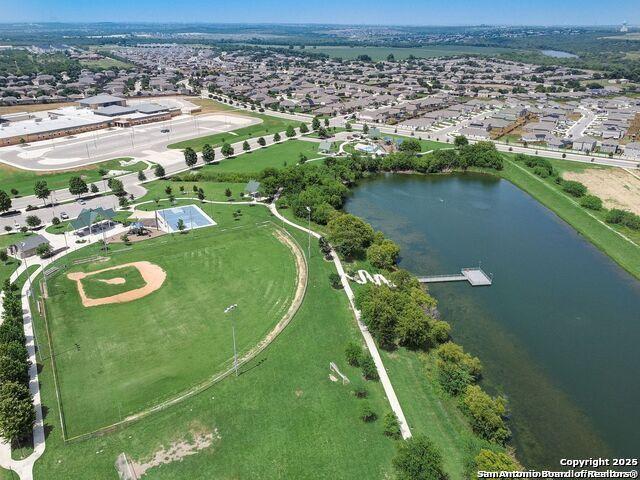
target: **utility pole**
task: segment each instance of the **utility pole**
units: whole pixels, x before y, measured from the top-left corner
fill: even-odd
[[[239,375],[238,368],[238,361],[236,344],[235,329],[235,324],[234,319],[232,314],[231,316],[232,332],[233,341],[234,359],[234,363],[235,375],[237,376]],[[237,304],[233,304],[229,306],[224,310],[225,315],[226,314],[231,312],[237,308]]]

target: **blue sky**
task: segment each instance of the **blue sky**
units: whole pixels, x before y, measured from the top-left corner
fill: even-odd
[[[398,0],[227,0],[0,0],[0,22],[81,21],[207,22],[274,23],[328,23],[422,25],[466,25],[489,24],[542,25],[617,25],[623,21],[640,25],[640,0]]]

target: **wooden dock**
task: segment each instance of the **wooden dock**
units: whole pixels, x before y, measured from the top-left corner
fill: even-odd
[[[418,277],[418,280],[422,283],[434,283],[447,282],[468,281],[473,286],[491,286],[493,275],[488,275],[480,268],[462,268],[460,274],[443,275],[439,275]]]

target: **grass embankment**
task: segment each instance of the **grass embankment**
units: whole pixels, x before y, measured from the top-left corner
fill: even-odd
[[[274,145],[270,145],[264,148],[252,152],[244,153],[232,158],[222,160],[219,164],[213,165],[208,165],[199,170],[203,174],[220,172],[249,173],[255,173],[257,174],[266,168],[281,168],[294,165],[298,163],[300,154],[306,155],[308,160],[324,156],[318,152],[319,143],[313,142],[309,142],[301,140],[289,140]]]
[[[183,149],[190,147],[197,151],[201,151],[203,146],[208,143],[214,148],[221,146],[223,142],[234,143],[257,137],[273,135],[277,132],[284,132],[289,124],[298,129],[301,123],[299,120],[290,120],[250,111],[243,110],[236,113],[240,116],[258,118],[262,122],[228,132],[214,134],[183,141],[168,145],[168,148],[177,149]]]
[[[418,353],[401,348],[393,352],[388,352],[381,350],[384,363],[392,381],[397,395],[402,406],[409,425],[414,435],[424,434],[437,445],[443,457],[445,471],[449,474],[451,480],[465,480],[466,469],[473,456],[482,448],[498,449],[497,446],[483,440],[474,434],[458,405],[458,401],[444,392],[438,381],[434,353]]]
[[[604,221],[605,212],[588,210],[579,205],[578,201],[566,193],[550,178],[544,179],[535,175],[525,166],[513,160],[513,155],[505,154],[505,167],[498,175],[510,181],[553,211],[566,222],[635,277],[640,279],[640,233],[625,227],[610,225]],[[587,168],[605,168],[574,162],[548,159],[560,173],[567,171],[581,171]]]
[[[76,169],[56,172],[38,172],[23,170],[0,164],[0,190],[3,190],[10,194],[12,188],[18,190],[18,196],[24,196],[33,195],[33,191],[36,181],[43,180],[47,181],[49,189],[54,190],[68,188],[69,178],[76,176],[80,176],[88,183],[99,181],[102,177],[98,174],[100,169],[111,170],[118,170],[130,172],[137,172],[146,168],[145,162],[138,162],[133,165],[127,166],[120,165],[120,161],[126,161],[131,159],[128,157],[123,157]]]
[[[359,370],[347,365],[343,357],[347,341],[360,339],[344,293],[331,288],[327,277],[334,269],[333,264],[325,261],[313,241],[309,270],[309,286],[303,304],[291,323],[269,347],[243,368],[240,377],[231,376],[202,393],[120,430],[92,439],[64,444],[62,440],[45,330],[41,319],[37,316],[35,323],[40,345],[39,360],[42,364],[40,379],[44,404],[47,408],[45,423],[48,431],[47,448],[35,467],[35,476],[60,479],[115,478],[114,461],[122,451],[135,461],[147,461],[161,448],[182,440],[190,442],[197,433],[215,432],[213,445],[181,460],[151,469],[147,475],[157,479],[224,478],[383,478],[391,476],[394,442],[383,435],[382,420],[366,423],[358,418],[362,402],[352,394],[353,386],[363,382]],[[222,228],[241,225],[249,226],[272,218],[264,207],[243,207],[244,215],[238,222],[233,219],[232,212],[238,207],[218,205],[214,217]],[[379,384],[366,381],[371,406],[381,418],[389,408]],[[196,305],[201,309],[217,295],[221,281],[220,275],[211,275],[203,287],[209,291]],[[351,386],[330,381],[328,365],[333,361],[352,380]],[[171,316],[171,322],[178,330],[189,321],[188,314]],[[253,272],[241,277],[252,294],[256,294]],[[84,364],[85,375],[100,375],[101,366]],[[291,230],[298,243],[306,247],[307,236],[302,232]],[[145,340],[145,349],[153,356],[162,347]],[[214,235],[209,240],[210,248],[218,248],[225,240]],[[186,356],[195,353],[190,348],[170,352]],[[79,353],[74,351],[68,353],[56,352],[56,361],[63,355],[71,357]],[[228,327],[223,338],[231,343]],[[242,250],[246,252],[252,247],[245,245]],[[157,369],[165,368],[165,364],[157,364]],[[225,263],[230,267],[234,260]]]

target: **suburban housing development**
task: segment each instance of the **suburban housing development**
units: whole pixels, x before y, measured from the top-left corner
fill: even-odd
[[[495,25],[473,18],[467,27],[393,25],[372,5],[379,25],[300,23],[152,23],[145,16],[128,22],[71,21],[45,23],[29,1],[7,11],[17,22],[0,25],[0,479],[334,479],[460,480],[519,476],[633,478],[637,468],[640,380],[636,345],[640,337],[640,35],[631,20],[611,26]],[[225,16],[238,7],[183,5],[180,15]],[[177,22],[178,6],[144,1],[138,6]],[[544,16],[543,5],[513,7],[522,15]],[[396,11],[426,11],[401,0]],[[289,1],[273,2],[288,19]],[[432,9],[443,16],[454,7],[445,5]],[[120,6],[134,18],[141,14],[130,6]],[[344,4],[346,16],[358,10]]]

